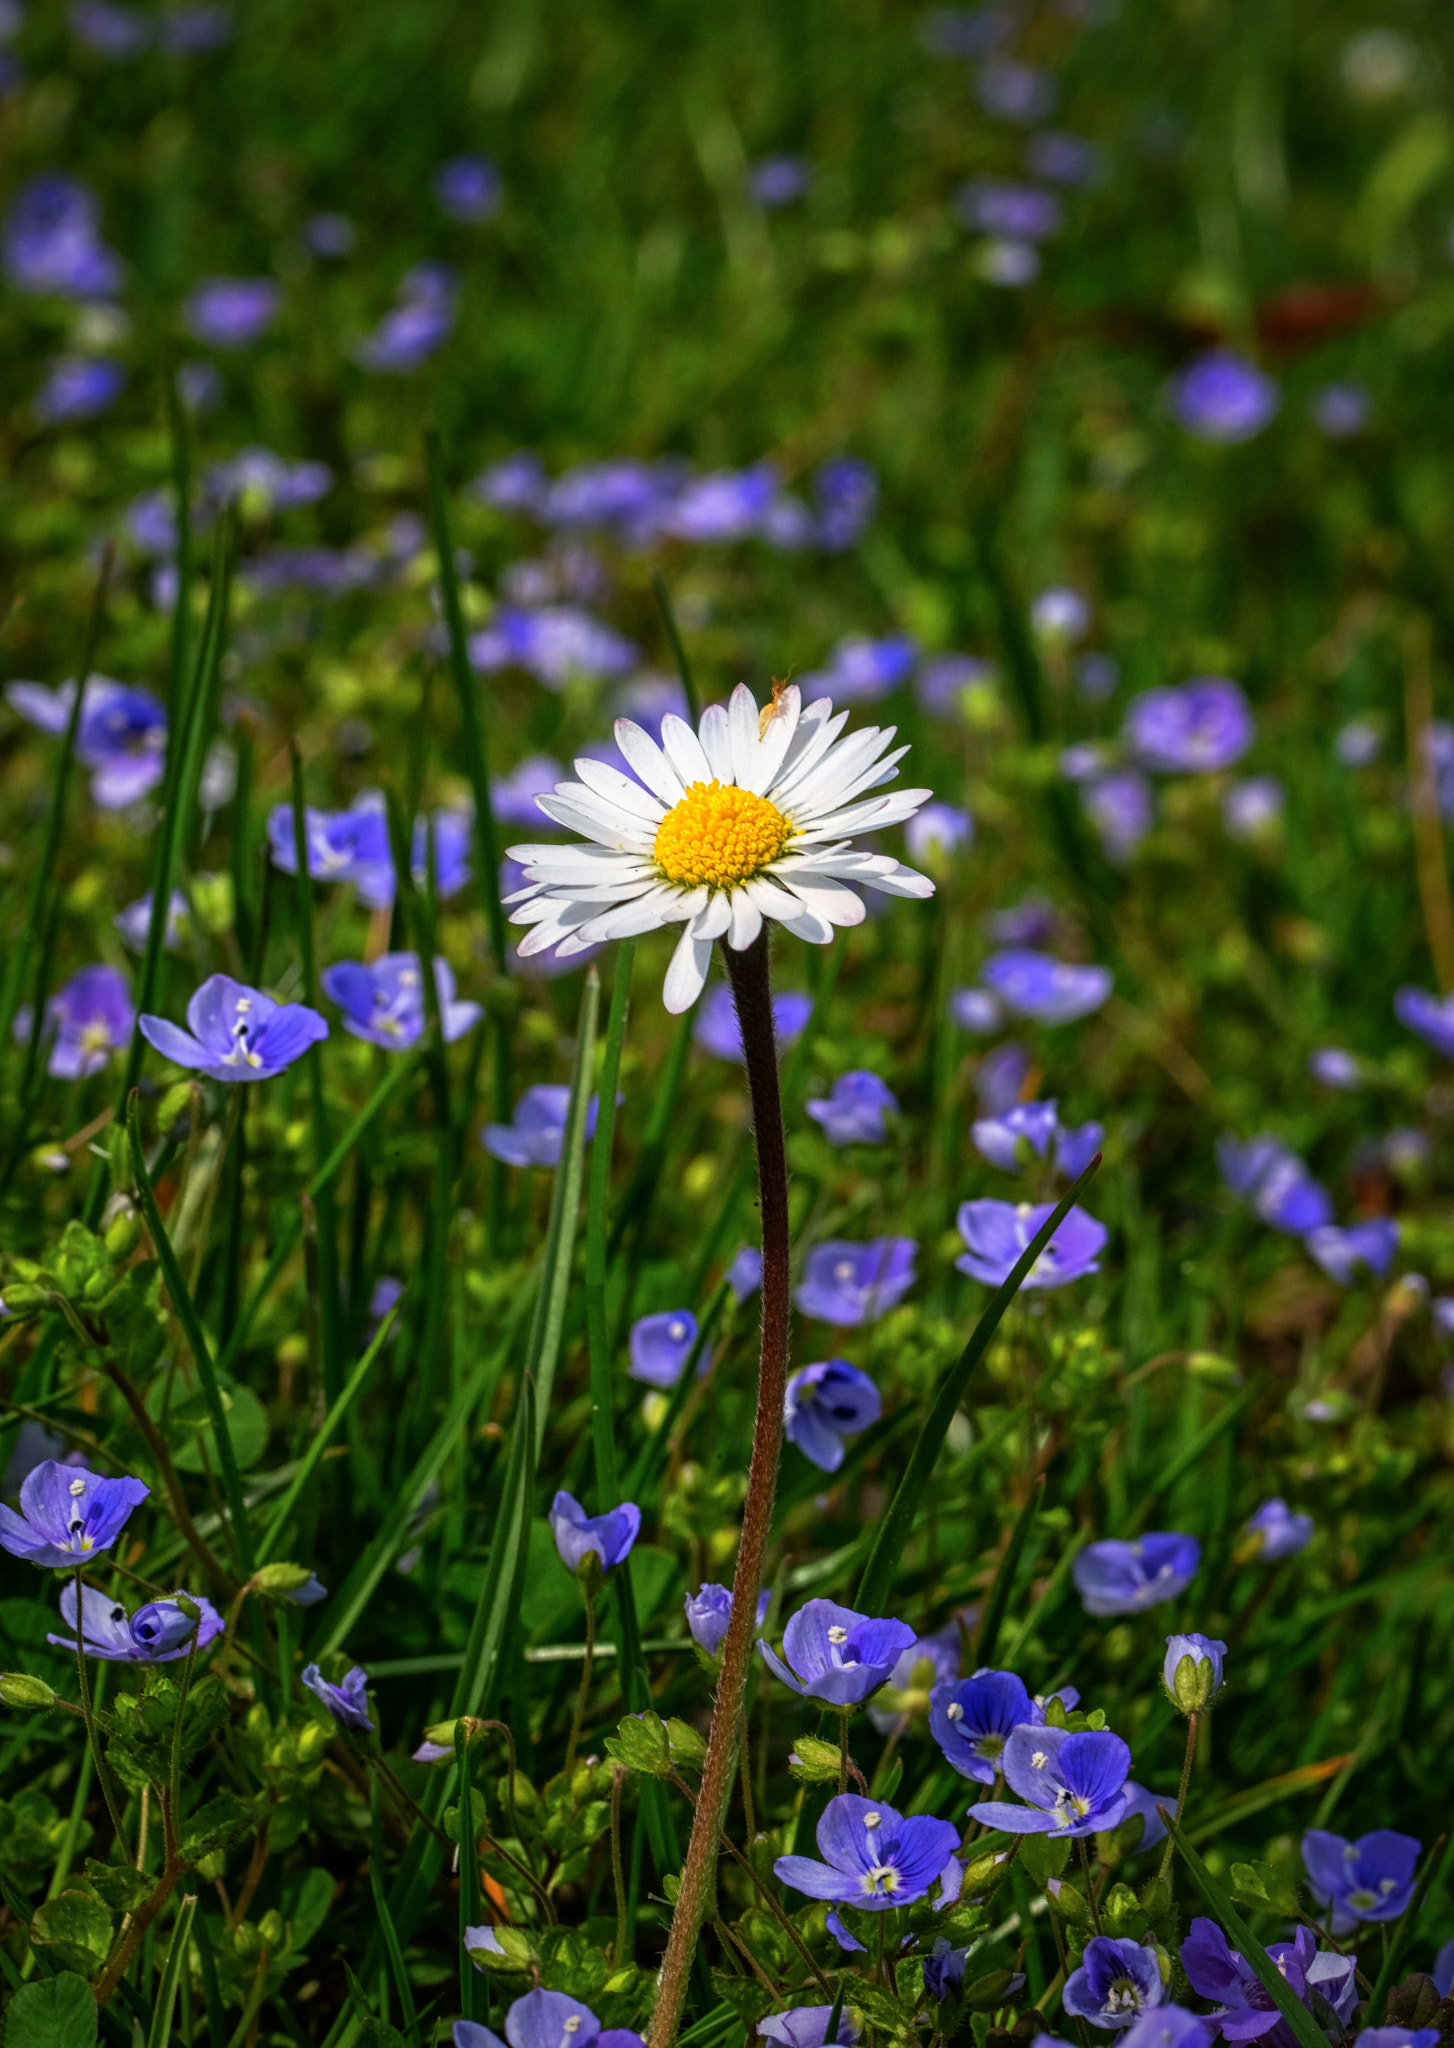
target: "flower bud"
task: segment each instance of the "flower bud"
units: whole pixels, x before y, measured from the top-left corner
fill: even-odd
[[[1223,1659],[1226,1649],[1225,1643],[1195,1633],[1168,1637],[1163,1670],[1163,1684],[1170,1702],[1183,1713],[1189,1715],[1205,1711],[1211,1704],[1223,1683]]]
[[[296,1747],[299,1764],[307,1767],[320,1760],[328,1747],[331,1730],[320,1722],[310,1722],[298,1731]]]
[[[119,1264],[129,1257],[140,1241],[142,1233],[142,1221],[137,1211],[128,1204],[126,1208],[118,1211],[106,1228],[104,1240],[107,1255],[113,1263]]]
[[[291,1562],[279,1561],[261,1567],[255,1572],[251,1581],[251,1589],[264,1596],[274,1598],[294,1593],[307,1584],[311,1576],[310,1569]]]
[[[52,1687],[41,1678],[21,1673],[0,1673],[0,1701],[9,1706],[21,1709],[48,1709],[55,1704],[57,1696]]]

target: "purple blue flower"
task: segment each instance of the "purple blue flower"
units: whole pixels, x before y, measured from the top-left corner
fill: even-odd
[[[630,1364],[628,1371],[631,1378],[662,1389],[674,1386],[680,1378],[698,1334],[698,1323],[691,1311],[683,1309],[651,1314],[638,1319],[632,1326],[629,1342]],[[706,1374],[709,1359],[704,1355],[698,1365],[698,1378]]]
[[[1134,1540],[1108,1539],[1090,1544],[1076,1557],[1071,1576],[1087,1613],[1100,1618],[1142,1612],[1181,1593],[1194,1577],[1201,1562],[1201,1545],[1193,1536],[1177,1532],[1155,1532]]]
[[[935,1688],[958,1677],[961,1654],[961,1630],[958,1616],[937,1632],[916,1639],[901,1654],[889,1678],[868,1706],[869,1719],[878,1733],[887,1735],[907,1719],[927,1725]],[[965,1611],[966,1624],[972,1620],[974,1610]]]
[[[1052,1215],[1055,1204],[1017,1204],[983,1198],[962,1203],[955,1221],[968,1250],[955,1261],[956,1269],[987,1285],[1001,1286],[1038,1232]],[[1061,1287],[1099,1270],[1099,1255],[1108,1240],[1107,1229],[1078,1205],[1073,1205],[1021,1283],[1026,1289]]]
[[[1355,2038],[1354,2048],[1435,2048],[1441,2037],[1437,2026],[1414,2030],[1393,2026],[1376,2028],[1362,2028]]]
[[[1037,595],[1031,606],[1030,623],[1037,637],[1054,644],[1070,644],[1083,638],[1091,623],[1090,607],[1084,596],[1073,588],[1053,585]]]
[[[729,985],[718,982],[709,987],[698,1006],[693,1025],[693,1041],[717,1057],[742,1062],[745,1058],[734,1000]],[[803,1032],[814,1007],[810,996],[790,991],[773,996],[773,1014],[775,1037],[780,1048],[791,1043]]]
[[[505,2044],[484,2024],[461,2019],[454,2024],[452,2036],[455,2048],[512,2048],[646,2048],[641,2036],[630,2028],[602,2029],[592,2010],[564,1993],[537,1988],[512,2002],[504,2022]],[[500,1952],[498,1937],[490,1927],[466,1930],[465,1944],[468,1949],[487,1948]]]
[[[1308,1058],[1308,1071],[1324,1085],[1341,1091],[1358,1088],[1362,1080],[1362,1069],[1356,1056],[1344,1049],[1336,1047],[1324,1047],[1315,1050]]]
[[[1304,1235],[1329,1223],[1332,1213],[1332,1200],[1326,1189],[1312,1178],[1304,1161],[1274,1138],[1263,1134],[1243,1143],[1227,1135],[1217,1141],[1217,1160],[1224,1179],[1233,1192],[1250,1200],[1259,1216],[1271,1226],[1294,1235]]]
[[[1018,1726],[1006,1740],[1002,1770],[1008,1786],[1028,1803],[1018,1806],[1002,1801],[979,1802],[969,1809],[970,1815],[987,1827],[1020,1834],[1041,1833],[1078,1837],[1113,1829],[1125,1815],[1130,1752],[1123,1740],[1108,1731],[1071,1732],[1048,1726]]]
[[[540,815],[535,802],[536,797],[550,794],[559,782],[566,779],[566,770],[549,756],[537,755],[525,759],[511,772],[491,784],[491,805],[495,818],[502,824],[533,826],[538,824]]]
[[[100,239],[100,206],[93,193],[77,179],[58,171],[45,171],[22,186],[12,202],[3,227],[3,259],[9,283],[22,293],[88,300],[108,298],[119,289],[122,279],[121,261]]]
[[[1000,1769],[1007,1741],[1017,1727],[1044,1725],[1044,1714],[1015,1673],[981,1669],[968,1678],[936,1685],[931,1693],[929,1731],[947,1760],[960,1775],[990,1786]]]
[[[226,461],[212,465],[205,474],[206,499],[218,505],[239,504],[249,516],[292,510],[320,501],[333,488],[334,474],[330,466],[318,461],[290,462],[264,446],[248,446]]]
[[[371,1731],[375,1725],[369,1715],[367,1693],[367,1675],[361,1667],[353,1666],[338,1685],[323,1679],[318,1663],[306,1665],[301,1674],[301,1682],[321,1700],[332,1716],[341,1726],[358,1731]]]
[[[790,1377],[785,1392],[785,1427],[787,1438],[815,1465],[825,1472],[837,1471],[844,1461],[845,1437],[858,1433],[880,1418],[883,1403],[875,1384],[864,1372],[839,1359],[807,1365]]]
[[[838,1327],[854,1327],[877,1319],[897,1305],[915,1280],[916,1241],[901,1237],[883,1237],[863,1244],[832,1240],[816,1247],[808,1256],[804,1276],[795,1297],[799,1311]]]
[[[34,402],[34,414],[42,425],[59,425],[93,418],[110,407],[120,395],[125,383],[125,372],[121,364],[110,358],[98,356],[65,356],[55,362]]]
[[[452,218],[465,224],[478,224],[492,217],[499,207],[503,190],[501,178],[495,167],[483,158],[463,156],[445,162],[434,175],[434,191],[441,208]]]
[[[1372,401],[1366,387],[1352,382],[1334,382],[1322,387],[1314,396],[1310,409],[1315,425],[1326,438],[1337,440],[1347,439],[1358,435],[1368,423],[1372,410]]]
[[[744,1245],[738,1251],[724,1276],[738,1306],[761,1288],[762,1281],[762,1253],[757,1247]]]
[[[574,677],[612,678],[629,672],[640,658],[635,646],[578,605],[561,604],[530,609],[500,605],[486,627],[469,638],[468,649],[472,666],[485,673],[512,666],[527,671],[547,687],[558,692]]]
[[[222,1083],[270,1080],[330,1033],[325,1019],[302,1004],[279,1004],[267,995],[220,973],[209,977],[191,997],[187,1009],[188,1032],[164,1019],[143,1014],[138,1023],[143,1036],[164,1058]]]
[[[935,715],[946,716],[959,712],[963,705],[966,691],[992,680],[994,670],[986,660],[958,654],[946,654],[927,661],[920,667],[915,684],[915,696],[923,709]]]
[[[1031,243],[1056,235],[1062,224],[1062,207],[1056,195],[1041,188],[994,177],[977,177],[963,186],[955,198],[955,210],[966,226],[978,232]]]
[[[930,802],[922,807],[905,825],[905,843],[911,858],[921,863],[937,860],[943,862],[950,860],[959,850],[972,844],[974,831],[973,820],[967,811],[940,802]]]
[[[1143,2012],[1162,2003],[1164,1991],[1156,1947],[1128,1940],[1097,1935],[1085,1944],[1081,1965],[1068,1975],[1062,1996],[1065,2012],[1103,2030],[1118,2030],[1131,2027]]]
[[[511,1125],[488,1124],[481,1134],[481,1140],[490,1155],[516,1167],[556,1167],[560,1160],[570,1096],[569,1088],[561,1084],[537,1084],[527,1089],[517,1104]],[[598,1097],[591,1096],[586,1111],[586,1138],[594,1136],[598,1109]]]
[[[1346,1934],[1358,1923],[1398,1920],[1412,1899],[1421,1844],[1413,1837],[1381,1828],[1352,1841],[1319,1829],[1309,1829],[1302,1838],[1302,1853],[1311,1892],[1323,1911],[1332,1913],[1331,1930],[1334,1935]]]
[[[1047,72],[1009,57],[998,55],[989,58],[980,68],[975,81],[976,98],[986,112],[1019,125],[1029,125],[1047,118],[1054,110],[1057,97],[1056,82]]]
[[[836,1077],[828,1098],[810,1098],[805,1105],[808,1113],[820,1125],[830,1142],[836,1145],[855,1143],[880,1144],[886,1140],[885,1114],[898,1114],[899,1106],[896,1097],[880,1077],[868,1070],[855,1070]]]
[[[320,977],[325,994],[344,1012],[344,1028],[353,1036],[395,1052],[407,1050],[421,1039],[426,1022],[424,983],[417,952],[387,953],[369,963],[350,961],[330,965]],[[435,956],[434,975],[444,1042],[454,1043],[478,1022],[483,1010],[478,1003],[457,1000],[453,971],[442,956]]]
[[[354,354],[362,366],[376,372],[398,375],[412,374],[442,346],[452,332],[457,316],[457,279],[445,265],[425,264],[414,267],[401,281],[396,305],[384,316],[372,333],[357,344]]]
[[[1210,1706],[1223,1685],[1223,1662],[1227,1647],[1225,1643],[1199,1633],[1173,1634],[1167,1638],[1163,1667],[1163,1685],[1169,1700],[1185,1714],[1201,1712]]]
[[[139,57],[151,43],[151,23],[137,10],[111,4],[111,0],[73,0],[67,11],[67,25],[74,39],[92,55],[116,62],[127,62]]]
[[[148,1601],[129,1616],[124,1606],[89,1584],[82,1584],[81,1641],[87,1655],[103,1660],[155,1664],[186,1658],[194,1647],[204,1649],[225,1629],[224,1621],[206,1597],[184,1593]],[[76,1648],[77,1597],[74,1580],[61,1589],[60,1610],[69,1635],[48,1634],[47,1642],[73,1652]],[[188,1614],[179,1602],[185,1598],[199,1611],[196,1617]]]
[[[250,346],[273,324],[282,301],[278,286],[269,279],[216,276],[203,281],[187,298],[184,317],[189,331],[197,340],[216,348],[230,350]]]
[[[134,1477],[99,1478],[84,1468],[46,1459],[29,1471],[20,1488],[19,1513],[0,1503],[0,1546],[12,1555],[46,1568],[70,1568],[93,1559],[99,1551],[111,1548],[134,1509],[150,1495],[150,1488]]]
[[[1145,777],[1134,769],[1122,769],[1089,777],[1083,786],[1081,802],[1107,859],[1117,866],[1127,863],[1151,830],[1154,813],[1153,792]]]
[[[52,1077],[70,1080],[84,1079],[104,1071],[114,1053],[125,1049],[130,1042],[135,1019],[125,978],[114,969],[102,965],[80,969],[46,1003],[42,1037],[50,1042],[47,1070]],[[17,1039],[28,1039],[31,1019],[28,1007],[16,1017],[15,1028]]]
[[[1230,837],[1239,842],[1252,843],[1268,837],[1282,821],[1286,803],[1286,793],[1280,781],[1271,776],[1257,776],[1235,784],[1224,795],[1221,808],[1225,827]]]
[[[1096,145],[1077,135],[1060,131],[1045,131],[1029,138],[1025,152],[1025,165],[1034,176],[1069,187],[1081,187],[1096,183],[1104,171],[1104,158]]]
[[[950,999],[950,1014],[960,1028],[979,1036],[987,1035],[999,1029],[1004,1020],[1004,1010],[998,998],[983,988],[966,988],[954,991]],[[1008,1100],[1014,1102],[1013,1092]]]
[[[959,1872],[954,1856],[959,1834],[952,1824],[921,1815],[906,1819],[886,1804],[851,1794],[840,1794],[829,1802],[817,1827],[817,1842],[823,1862],[793,1854],[778,1858],[773,1869],[779,1880],[807,1896],[874,1912],[891,1910],[924,1897],[936,1882],[942,1882],[945,1899],[957,1895]]]
[[[1397,991],[1394,1003],[1395,1015],[1399,1021],[1426,1041],[1434,1050],[1447,1057],[1454,1057],[1454,994],[1441,1001],[1422,989],[1405,985]]]
[[[1255,727],[1244,693],[1232,679],[1207,675],[1178,686],[1150,690],[1134,698],[1129,708],[1125,728],[1126,741],[1145,767],[1162,772],[1210,773],[1229,767],[1249,749],[1255,736]]]
[[[812,165],[802,156],[779,154],[761,159],[751,167],[748,180],[749,190],[760,206],[769,209],[776,209],[791,204],[805,195],[812,182]]]
[[[748,469],[707,474],[685,484],[664,520],[665,529],[683,540],[701,542],[733,542],[747,537],[758,529],[778,492],[778,476],[770,464],[762,463]]]
[[[889,1679],[902,1652],[915,1642],[915,1632],[901,1621],[872,1619],[825,1599],[813,1599],[791,1617],[784,1631],[781,1656],[762,1640],[756,1646],[772,1673],[799,1695],[841,1710],[858,1706]]]
[[[1123,1821],[1139,1813],[1143,1822],[1143,1831],[1137,1849],[1148,1850],[1165,1841],[1167,1830],[1158,1808],[1163,1806],[1174,1812],[1177,1794],[1174,1789],[1161,1794],[1154,1794],[1136,1782],[1128,1779],[1126,1786],[1127,1803]]]
[[[906,680],[912,670],[918,650],[914,641],[902,635],[878,640],[854,634],[837,643],[824,669],[807,673],[800,680],[803,701],[808,704],[826,696],[836,704],[869,703],[885,697]]]
[[[825,2048],[828,2026],[833,2014],[832,2005],[791,2008],[782,2012],[769,2014],[758,2022],[756,2036],[779,2043],[781,2048]],[[862,2016],[845,1999],[832,2041],[844,2048],[855,2048],[863,2033]]]
[[[145,951],[150,928],[152,896],[149,891],[116,914],[112,921],[128,948],[139,954]],[[163,941],[165,951],[178,952],[183,949],[190,918],[189,906],[181,891],[173,888],[170,897]]]
[[[1071,965],[1032,949],[1011,948],[990,956],[982,970],[982,980],[1011,1011],[1050,1026],[1075,1021],[1101,1008],[1111,993],[1113,978],[1108,968]]]
[[[1232,2041],[1266,2040],[1271,2048],[1294,2048],[1295,2037],[1262,1984],[1239,1952],[1231,1950],[1221,1929],[1208,1919],[1197,1917],[1181,1947],[1181,1961],[1194,1991],[1218,2005],[1206,2022]],[[1325,1998],[1346,2026],[1356,1998],[1353,1957],[1318,1952],[1315,1934],[1301,1926],[1293,1943],[1270,1943],[1266,1954],[1297,1997],[1310,2006],[1312,1991]]]
[[[310,217],[303,227],[302,236],[305,245],[314,255],[326,260],[335,261],[346,257],[353,248],[356,237],[352,223],[343,214],[325,212]]]
[[[732,1610],[732,1593],[730,1588],[714,1583],[704,1583],[695,1595],[687,1595],[683,1603],[689,1630],[695,1642],[712,1658],[717,1655],[725,1638]],[[759,1630],[765,1621],[771,1596],[765,1589],[759,1595],[756,1612],[756,1626]]]
[[[1265,1562],[1274,1562],[1297,1554],[1306,1547],[1314,1532],[1314,1521],[1310,1514],[1291,1511],[1281,1497],[1272,1497],[1260,1505],[1245,1525],[1244,1536],[1249,1539],[1255,1535],[1259,1540],[1258,1556]]]
[[[1345,1287],[1354,1285],[1359,1266],[1375,1277],[1381,1277],[1391,1264],[1399,1242],[1400,1224],[1390,1217],[1377,1217],[1343,1228],[1327,1223],[1309,1230],[1304,1239],[1306,1249],[1315,1262],[1333,1279]]]
[[[1256,436],[1268,425],[1278,409],[1281,394],[1275,381],[1230,349],[1214,349],[1196,358],[1177,375],[1170,388],[1171,407],[1180,424],[1196,438],[1210,443],[1226,445],[1244,442]]]
[[[1144,2011],[1124,2036],[1125,2048],[1208,2048],[1212,2037],[1211,2024],[1177,2004],[1165,2003]]]
[[[166,710],[149,691],[120,684],[109,677],[93,675],[86,684],[75,744],[76,757],[93,772],[90,786],[93,799],[102,809],[121,809],[142,798],[161,781],[165,769]],[[13,710],[39,729],[60,737],[67,730],[76,685],[71,679],[53,690],[26,681],[6,685],[4,697]]]
[[[594,1556],[603,1577],[622,1563],[632,1549],[640,1530],[641,1512],[637,1505],[628,1501],[600,1516],[588,1517],[579,1503],[565,1490],[555,1494],[548,1518],[559,1556],[569,1570],[578,1574],[586,1556]]]

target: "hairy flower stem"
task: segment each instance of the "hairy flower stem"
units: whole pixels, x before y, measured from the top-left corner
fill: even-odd
[[[741,953],[723,948],[744,1047],[757,1148],[763,1259],[761,1348],[754,1438],[729,1620],[697,1806],[660,1979],[659,1993],[650,2035],[651,2048],[669,2048],[679,2028],[692,1960],[702,1925],[712,1908],[718,1845],[729,1802],[736,1761],[738,1731],[751,1661],[756,1608],[771,1525],[782,1445],[790,1312],[790,1249],[787,1170],[771,1000],[767,929]]]
[[[844,1712],[839,1715],[840,1725],[840,1749],[837,1791],[840,1796],[846,1793],[850,1765],[849,1742],[849,1714]]]
[[[567,1775],[573,1770],[593,1673],[595,1646],[595,1588],[583,1586],[586,1638],[581,1680],[569,1736],[564,1768]]]
[[[616,1766],[612,1772],[610,1811],[610,1834],[612,1871],[616,1908],[616,1933],[611,1957],[613,1969],[617,1971],[622,1969],[630,1948],[628,1897],[623,1865],[621,1835],[621,1802],[624,1771]]]
[[[84,1646],[84,1619],[82,1566],[78,1564],[75,1568],[76,1620],[76,1645],[80,1704],[97,1773],[123,1861],[129,1860],[122,1821],[110,1775],[101,1752],[99,1736],[92,1703]]]
[[[1192,1769],[1200,1716],[1192,1712],[1188,1717],[1188,1730],[1186,1747],[1175,1812],[1176,1825],[1180,1826],[1185,1808],[1190,1777]],[[1158,1882],[1168,1882],[1175,1847],[1173,1837],[1168,1833],[1166,1847],[1158,1874]]]
[[[1082,1835],[1078,1839],[1079,1856],[1086,1887],[1087,1903],[1097,1936],[1101,1935],[1102,1931],[1099,1909],[1098,1890],[1091,1878],[1088,1849],[1086,1838]]]

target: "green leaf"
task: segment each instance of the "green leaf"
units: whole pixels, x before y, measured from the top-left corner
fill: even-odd
[[[30,1925],[33,1944],[61,1967],[88,1973],[101,1968],[110,1949],[113,1919],[105,1906],[89,1892],[67,1889],[38,1909]]]
[[[191,1946],[191,1927],[197,1904],[196,1894],[187,1894],[179,1902],[167,1951],[165,1967],[156,1995],[146,2048],[167,2048],[172,2038],[172,2024],[178,1984]]]
[[[82,1977],[67,1970],[42,1981],[26,1984],[14,1993],[5,2014],[4,2048],[93,2048],[98,2036],[97,2007],[90,1987]]]
[[[755,2033],[757,2022],[772,2010],[773,2002],[768,1993],[752,1978],[737,1975],[725,1969],[712,1969],[711,1976],[712,1986],[748,2029],[750,2034]]]
[[[1251,1910],[1273,1913],[1282,1919],[1297,1918],[1300,1908],[1298,1883],[1289,1874],[1261,1861],[1250,1863],[1234,1863],[1231,1867],[1231,1896],[1234,1902]]]
[[[1327,2048],[1326,2038],[1311,2014],[1278,1971],[1229,1898],[1186,1837],[1185,1832],[1169,1811],[1163,1809],[1166,1825],[1196,1891],[1225,1932],[1232,1946],[1236,1948],[1288,2023],[1301,2048]]]
[[[224,1793],[205,1803],[189,1816],[182,1830],[182,1851],[188,1861],[195,1861],[231,1844],[255,1825],[256,1817],[252,1810],[231,1795]]]
[[[1062,1874],[1070,1857],[1070,1839],[1055,1841],[1044,1835],[1030,1835],[1025,1837],[1019,1860],[1027,1875],[1036,1887],[1043,1890],[1048,1882]]]
[[[945,1376],[928,1417],[916,1441],[902,1479],[881,1525],[857,1588],[854,1605],[858,1611],[873,1614],[885,1612],[896,1572],[929,1488],[933,1470],[967,1386],[1007,1308],[1044,1249],[1101,1162],[1098,1152],[1052,1213],[983,1311],[958,1361]]]
[[[86,1859],[85,1877],[88,1884],[109,1908],[120,1913],[134,1912],[153,1889],[154,1880],[129,1866],[102,1862],[97,1859]]]
[[[649,1710],[639,1715],[628,1715],[619,1723],[617,1735],[605,1739],[606,1753],[629,1771],[656,1777],[665,1776],[670,1767],[670,1749],[666,1728],[658,1715]]]

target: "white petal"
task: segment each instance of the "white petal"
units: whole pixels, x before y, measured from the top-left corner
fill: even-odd
[[[842,791],[848,788],[863,774],[872,770],[886,750],[892,735],[875,728],[868,728],[850,735],[796,784],[790,795],[794,811],[822,811],[832,808],[840,799]]]
[[[578,936],[587,943],[637,936],[672,922],[679,892],[660,886],[634,900],[602,913],[582,928]]]
[[[789,749],[801,715],[801,697],[797,685],[789,685],[780,696],[773,716],[768,723],[765,735],[759,743],[750,786],[756,794],[765,795],[780,771]]]
[[[890,874],[877,873],[863,877],[865,885],[883,893],[897,896],[924,899],[935,894],[935,884],[928,878],[903,864],[896,863]]]
[[[754,788],[753,772],[758,751],[759,708],[752,693],[744,683],[740,683],[733,689],[728,708],[728,721],[734,781],[742,788]]]
[[[848,721],[849,713],[845,710],[832,719],[824,716],[814,720],[813,715],[823,709],[821,702],[804,707],[794,739],[771,794],[775,802],[796,792],[831,751]]]
[[[614,883],[625,885],[655,873],[654,865],[631,854],[610,853],[578,843],[567,848],[558,849],[560,858],[530,864],[525,871],[532,883],[540,886],[587,885]],[[592,859],[586,856],[599,852],[604,858]]]
[[[816,912],[804,905],[797,917],[778,919],[782,927],[791,934],[809,943],[821,945],[831,943],[833,936],[833,926]]]
[[[828,877],[799,875],[784,878],[795,895],[811,910],[834,926],[851,927],[864,921],[866,911],[862,899],[841,882]]]
[[[658,886],[657,876],[650,872],[634,882],[594,882],[570,885],[559,892],[573,901],[598,905],[624,903],[634,900]]]
[[[733,776],[733,759],[727,709],[719,704],[708,705],[702,716],[699,732],[700,741],[714,778],[725,784],[731,783]]]
[[[761,915],[781,920],[793,919],[803,910],[799,899],[787,890],[764,875],[759,875],[743,883],[743,891]]]
[[[613,864],[622,857],[606,849],[554,841],[550,842],[533,842],[511,845],[505,849],[507,856],[525,866],[548,863],[561,858],[588,860]]]
[[[905,806],[903,799],[911,792],[893,792],[884,796],[873,796],[847,809],[830,813],[810,826],[800,828],[798,838],[805,845],[866,831],[881,831],[903,821],[920,807],[916,801]]]
[[[752,902],[745,889],[739,888],[731,894],[731,923],[728,935],[728,943],[733,950],[742,951],[756,940],[762,928],[762,914]]]
[[[689,926],[683,933],[675,951],[664,982],[663,999],[665,1009],[671,1014],[680,1014],[690,1008],[700,995],[704,986],[712,952],[712,942],[694,938]]]
[[[558,906],[559,914],[553,921],[536,925],[521,943],[519,949],[521,957],[530,957],[552,948],[563,938],[589,920],[597,906],[563,903]]]
[[[541,807],[557,822],[614,851],[650,855],[655,836],[644,830],[640,823],[619,812],[610,818],[576,800],[568,800],[558,795],[538,798]]]
[[[799,869],[809,873],[848,877],[866,878],[876,873],[891,873],[898,864],[893,857],[847,846],[843,841],[801,851],[790,851],[773,864],[773,871],[787,880]]]
[[[840,789],[834,799],[834,807],[846,806],[874,788],[897,778],[899,764],[910,750],[906,745],[888,754],[856,776],[844,787]],[[799,798],[800,803],[811,802],[813,798],[805,795]]]
[[[624,758],[646,786],[666,804],[671,807],[685,795],[685,788],[658,745],[638,724],[622,717],[615,722],[615,736]]]
[[[575,762],[576,772],[588,788],[608,803],[614,803],[634,817],[658,826],[666,808],[648,791],[609,764],[584,757]]]
[[[515,925],[528,925],[556,921],[556,912],[562,899],[550,894],[541,894],[529,902],[512,911],[509,922]]]
[[[726,892],[716,891],[710,898],[707,904],[691,921],[689,929],[696,939],[714,940],[726,934],[731,922],[731,898]]]
[[[668,761],[684,783],[713,780],[707,757],[697,736],[686,722],[676,715],[668,712],[662,722],[662,747]]]

